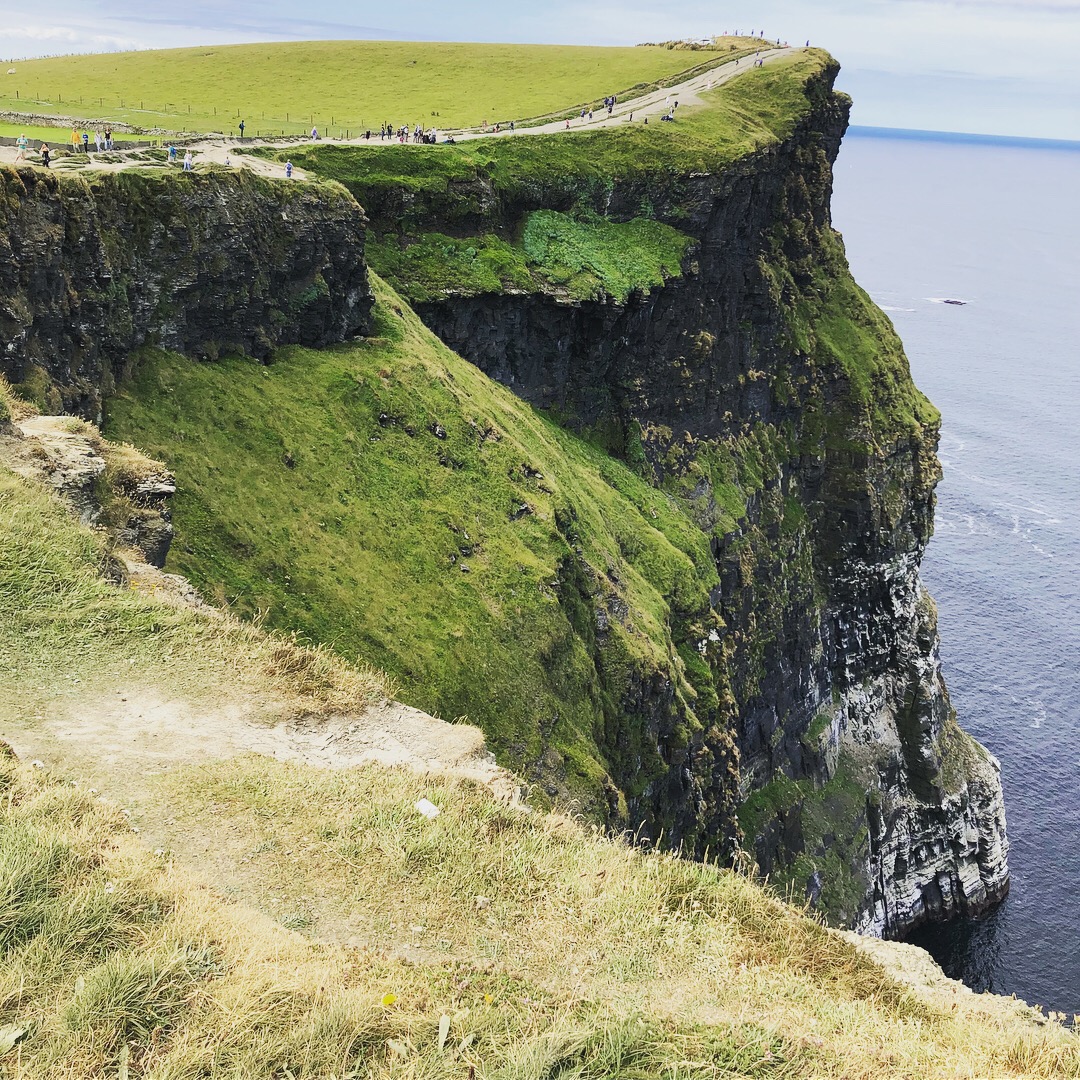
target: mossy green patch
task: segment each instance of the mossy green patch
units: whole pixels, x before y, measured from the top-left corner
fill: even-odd
[[[529,263],[550,284],[564,290],[574,299],[601,299],[607,296],[624,303],[634,291],[643,293],[681,275],[682,261],[693,242],[692,238],[667,225],[643,217],[623,223],[611,222],[597,216],[579,219],[550,210],[532,212],[526,219],[522,244]]]
[[[598,300],[610,298],[623,303],[634,293],[644,293],[682,274],[682,261],[694,240],[671,227],[645,218],[618,224],[593,215],[580,218],[554,211],[535,211],[526,217],[521,241],[510,242],[490,233],[460,239],[433,231],[414,238],[386,238],[368,245],[368,258],[375,271],[401,284],[402,292],[412,303],[422,303],[451,295],[465,296],[512,291],[552,291],[573,300]]]

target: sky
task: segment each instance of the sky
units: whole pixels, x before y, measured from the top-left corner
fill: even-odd
[[[853,123],[858,125],[1080,140],[1080,0],[740,0],[730,3],[695,0],[547,0],[542,4],[515,4],[500,0],[397,0],[392,4],[355,0],[151,0],[53,0],[41,8],[0,0],[0,57],[13,58],[68,53],[269,40],[340,38],[530,42],[623,45],[736,31],[764,30],[769,38],[826,46],[843,65],[838,86],[854,97]]]

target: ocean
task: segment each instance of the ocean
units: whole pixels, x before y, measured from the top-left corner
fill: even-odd
[[[849,134],[837,162],[834,213],[856,278],[892,319],[905,344],[915,381],[944,414],[940,452],[944,468],[933,537],[923,564],[924,580],[938,604],[944,671],[961,724],[1001,761],[1010,842],[1011,896],[990,916],[920,931],[912,940],[928,949],[949,973],[976,989],[1008,994],[1069,1014],[1080,1013],[1080,219],[1080,149],[890,137]]]

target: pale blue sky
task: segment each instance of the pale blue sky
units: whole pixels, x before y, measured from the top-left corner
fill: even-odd
[[[617,44],[754,29],[797,43],[807,39],[830,49],[844,65],[840,85],[855,97],[855,124],[1080,139],[1080,0],[743,0],[729,4],[683,0],[629,2],[560,0],[526,4],[489,0],[456,3],[427,0],[397,0],[393,4],[326,0],[53,0],[27,14],[27,4],[0,0],[0,53],[13,57],[83,51],[302,38],[380,38]]]

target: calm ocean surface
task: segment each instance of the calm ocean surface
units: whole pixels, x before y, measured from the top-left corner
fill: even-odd
[[[939,607],[944,671],[961,721],[1002,763],[1011,852],[1012,894],[991,917],[921,933],[915,940],[932,952],[948,973],[979,989],[990,989],[1070,1013],[1080,1012],[1080,202],[1080,151],[848,136],[837,163],[834,220],[844,235],[855,277],[890,315],[905,343],[915,381],[944,414],[940,456],[946,473],[939,490],[936,533],[924,561],[924,578]],[[966,307],[944,305],[943,298],[962,299]]]

